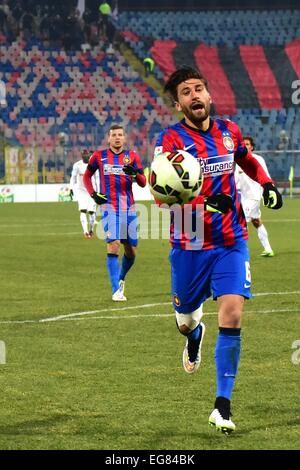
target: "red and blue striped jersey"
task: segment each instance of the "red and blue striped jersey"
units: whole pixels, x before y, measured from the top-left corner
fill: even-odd
[[[99,168],[100,186],[100,193],[107,195],[107,203],[111,205],[117,212],[129,210],[134,205],[134,200],[132,190],[132,177],[125,174],[123,170],[123,165],[130,164],[140,171],[135,179],[140,186],[145,186],[146,182],[146,178],[143,174],[143,169],[139,156],[135,151],[127,150],[122,151],[120,154],[113,153],[111,149],[110,149],[95,151],[89,161],[88,168],[90,172],[89,177]],[[89,188],[87,187],[88,191],[90,192]]]
[[[201,248],[207,250],[222,246],[229,246],[234,244],[239,240],[248,238],[247,226],[244,214],[237,193],[234,176],[234,166],[236,161],[247,174],[261,184],[271,181],[260,166],[253,162],[254,158],[248,152],[244,144],[241,132],[238,126],[233,121],[218,119],[210,119],[210,124],[207,131],[196,129],[186,124],[184,120],[167,128],[159,135],[156,145],[155,154],[167,151],[173,152],[179,149],[187,151],[199,160],[204,178],[200,194],[205,197],[221,193],[230,194],[234,202],[234,209],[225,214],[215,213],[204,211],[204,239]],[[190,249],[191,241],[182,233],[180,239],[174,237],[174,227],[171,221],[171,242],[174,248]]]

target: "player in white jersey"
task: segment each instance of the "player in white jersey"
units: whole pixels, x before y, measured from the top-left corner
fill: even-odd
[[[93,231],[95,223],[96,209],[96,204],[87,191],[84,185],[83,180],[83,176],[87,167],[88,162],[90,157],[93,152],[85,149],[81,153],[82,159],[76,162],[73,166],[72,173],[70,181],[70,186],[71,198],[75,190],[78,203],[78,208],[80,212],[80,220],[83,230],[85,239],[91,239],[93,235]],[[92,182],[96,192],[97,190],[96,177],[94,177]],[[88,222],[87,214],[89,214],[89,220]]]
[[[253,225],[257,230],[259,239],[264,249],[261,256],[268,257],[273,257],[274,253],[269,242],[267,231],[261,219],[261,215],[260,204],[263,190],[261,186],[245,174],[241,168],[236,164],[235,176],[237,187],[241,195],[241,201],[247,222],[251,221]],[[264,169],[268,176],[270,177],[264,158],[252,152],[255,148],[255,143],[252,137],[247,136],[243,138],[247,148],[261,165]]]

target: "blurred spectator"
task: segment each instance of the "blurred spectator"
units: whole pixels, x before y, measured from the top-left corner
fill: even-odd
[[[279,139],[280,139],[278,147],[279,150],[287,150],[289,142],[289,137],[287,133],[284,129],[282,129],[279,134]]]
[[[3,5],[0,5],[0,31],[1,31],[5,32],[5,28],[7,20],[7,16],[8,16],[4,9],[3,10]]]
[[[104,37],[107,36],[107,30],[108,20],[112,13],[110,5],[105,1],[102,1],[99,6],[99,19],[98,23],[99,27],[99,34]]]
[[[86,8],[83,13],[82,18],[86,24],[90,25],[90,24],[94,22],[94,16],[92,12],[89,8]]]
[[[148,77],[151,73],[152,75],[155,66],[155,62],[149,54],[143,61],[145,70],[146,77]]]
[[[11,42],[17,39],[21,31],[22,38],[26,41],[36,38],[47,42],[46,47],[63,47],[67,50],[79,50],[83,48],[86,50],[98,45],[100,41],[108,53],[114,53],[113,46],[117,32],[111,6],[108,1],[101,1],[97,8],[97,1],[95,5],[96,15],[92,8],[87,7],[83,12],[78,7],[78,0],[53,0],[50,2],[45,2],[41,0],[0,0],[0,38],[2,38],[2,42]],[[117,16],[117,0],[112,0],[114,7],[114,12]]]
[[[51,19],[48,14],[49,13],[45,13],[40,23],[39,30],[41,39],[44,40],[49,40],[50,35],[51,23]]]
[[[15,20],[19,22],[22,15],[24,11],[22,7],[22,5],[20,1],[18,0],[14,2],[12,2],[10,6],[12,15]]]
[[[64,25],[62,19],[59,14],[54,15],[56,16],[52,15],[49,19],[49,24],[48,22],[49,28],[49,39],[52,43],[54,45],[60,48],[62,39],[64,32]]]
[[[84,35],[80,25],[80,22],[75,14],[70,14],[66,20],[64,26],[64,46],[66,50],[73,50],[71,49],[79,50],[81,46],[84,42]]]
[[[102,16],[106,17],[112,14],[111,8],[108,2],[104,1],[102,1],[99,6],[99,12]]]
[[[30,40],[33,36],[36,36],[36,22],[35,18],[31,12],[27,11],[26,10],[20,19],[20,20],[19,24],[22,31],[24,40],[26,41]]]

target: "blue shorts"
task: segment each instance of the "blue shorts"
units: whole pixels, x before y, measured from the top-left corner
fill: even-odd
[[[223,295],[228,294],[236,294],[247,298],[251,298],[251,279],[248,248],[247,242],[243,240],[232,246],[217,248],[213,250],[183,250],[175,248],[171,249],[170,255],[173,303],[174,309],[180,313],[189,313],[195,310],[208,298],[212,295],[214,300]]]
[[[128,243],[132,246],[136,247],[138,243],[138,225],[137,216],[136,212],[130,211],[126,211],[118,212],[102,210],[101,214],[101,218],[105,235],[105,239],[107,243],[117,240],[119,240],[123,243]]]

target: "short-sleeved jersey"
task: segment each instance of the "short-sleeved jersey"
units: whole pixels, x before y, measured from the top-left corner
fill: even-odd
[[[99,169],[100,185],[100,192],[108,197],[107,203],[111,205],[117,212],[129,210],[134,204],[134,200],[132,190],[132,177],[125,174],[122,167],[127,164],[132,165],[139,170],[143,169],[139,156],[135,151],[127,150],[122,151],[120,154],[113,153],[110,149],[96,151],[94,152],[89,161],[89,167],[93,172]]]
[[[85,172],[87,167],[87,163],[84,163],[82,159],[74,163],[70,180],[70,187],[72,190],[75,188],[78,190],[86,192],[87,191],[83,182],[83,176]],[[94,176],[93,174],[92,182],[93,186],[96,191],[98,190],[97,182],[96,177],[97,179],[97,174],[95,174]]]
[[[158,137],[155,153],[182,149],[187,151],[199,160],[204,178],[201,191],[201,195],[208,196],[223,193],[231,195],[235,207],[226,214],[214,213],[204,210],[204,239],[200,248],[209,250],[216,247],[233,245],[239,240],[248,238],[247,226],[237,193],[234,175],[234,161],[238,161],[248,154],[239,128],[233,121],[218,119],[210,119],[210,124],[207,132],[193,128],[182,121],[165,129]],[[180,239],[174,237],[174,228],[171,222],[171,242],[174,248],[193,249],[183,232]]]
[[[263,189],[260,184],[253,180],[236,164],[235,175],[235,179],[237,188],[241,193],[242,200],[249,199],[259,201],[262,199]],[[270,177],[264,158],[259,155],[252,153],[252,155],[260,164],[263,168],[266,174]]]

